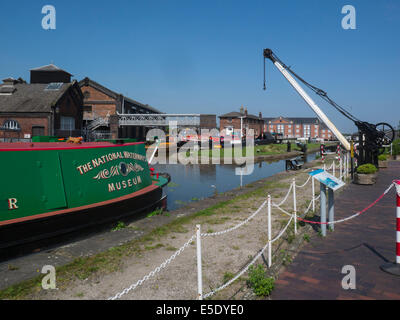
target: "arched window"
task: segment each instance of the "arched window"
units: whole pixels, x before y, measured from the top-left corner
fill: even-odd
[[[20,131],[21,130],[20,126],[18,122],[14,120],[6,120],[3,125],[2,128],[4,130],[16,131]]]

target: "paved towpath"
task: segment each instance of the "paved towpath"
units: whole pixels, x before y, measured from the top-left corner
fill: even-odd
[[[312,237],[310,243],[306,244],[285,271],[281,273],[272,294],[272,300],[284,300],[313,299],[317,300],[336,299],[400,299],[400,278],[381,271],[380,266],[387,262],[394,262],[395,258],[396,236],[396,203],[395,188],[392,188],[386,196],[376,205],[360,216],[347,222],[335,225],[335,231],[331,232],[327,231],[327,237],[323,238],[317,235]],[[366,207],[383,193],[394,179],[400,179],[400,162],[391,161],[388,168],[380,170],[377,182],[374,186],[364,186],[352,184],[335,199],[335,220],[349,216]],[[344,265],[351,265],[355,267],[356,273],[356,290],[343,290],[341,283],[346,274],[341,273]]]

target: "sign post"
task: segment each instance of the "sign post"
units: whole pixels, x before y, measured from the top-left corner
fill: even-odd
[[[322,236],[326,237],[326,202],[327,196],[326,189],[326,185],[322,183],[320,183],[320,214],[321,230]]]
[[[330,174],[323,169],[319,169],[309,173],[313,178],[317,179],[320,183],[321,196],[320,201],[320,208],[321,230],[322,236],[326,237],[327,214],[326,216],[327,187],[328,189],[329,202],[328,205],[328,210],[330,226],[330,230],[334,230],[333,222],[334,220],[334,192],[344,186],[345,184],[343,181]]]

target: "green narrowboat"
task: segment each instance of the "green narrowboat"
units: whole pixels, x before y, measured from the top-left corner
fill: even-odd
[[[162,175],[152,173],[146,158],[145,144],[120,140],[74,144],[63,142],[0,143],[0,250],[30,242],[55,236],[89,226],[98,225],[117,220],[129,215],[166,206],[166,198],[163,193],[163,188],[168,182],[168,178]]]

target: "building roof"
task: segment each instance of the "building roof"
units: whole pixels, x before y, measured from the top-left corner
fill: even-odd
[[[54,72],[63,72],[68,74],[72,76],[71,74],[64,70],[60,68],[53,64],[48,64],[50,65],[47,65],[32,69],[29,71],[37,71]]]
[[[294,123],[305,124],[310,124],[318,122],[320,122],[318,118],[319,117],[283,117],[279,116],[281,117],[273,117],[263,118],[265,122],[270,121],[274,121],[282,119],[283,120],[289,121],[293,121]]]
[[[141,103],[133,99],[124,96],[114,91],[87,77],[85,78],[79,82],[79,86],[81,87],[86,86],[90,86],[117,100],[118,100],[118,97],[121,97],[127,102],[140,107],[154,113],[161,114],[162,112],[151,106],[150,105]]]
[[[6,94],[0,94],[0,112],[5,113],[44,113],[51,112],[51,107],[57,104],[58,101],[72,85],[76,85],[76,82],[60,84],[59,90],[50,90],[46,89],[50,84],[34,84],[18,83],[13,86],[15,90],[12,94],[4,93]],[[1,89],[4,85],[0,85]]]
[[[245,115],[244,113],[236,112],[229,112],[231,113],[224,114],[218,117],[221,118],[239,118],[243,117],[244,118],[255,119],[260,120],[260,118],[254,115],[250,114]]]

